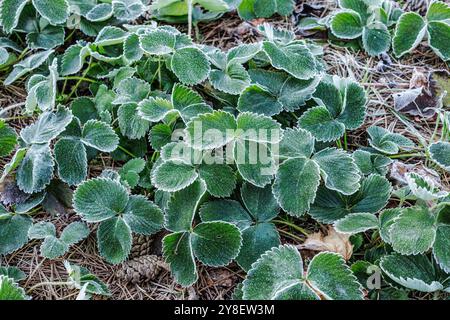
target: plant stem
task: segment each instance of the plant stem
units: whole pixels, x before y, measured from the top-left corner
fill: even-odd
[[[298,231],[306,236],[310,235],[309,234],[307,231],[302,228],[298,226],[293,223],[287,221],[275,219],[276,220],[272,220],[272,222],[280,224],[283,224],[293,228],[294,229]]]
[[[187,0],[188,12],[188,36],[191,37],[192,31],[192,15],[193,7],[192,0]]]
[[[136,158],[136,156],[132,153],[123,147],[119,145],[118,148],[119,149],[128,155],[134,158]]]
[[[406,154],[400,154],[388,156],[392,159],[408,158],[411,157],[424,157],[426,156],[420,153],[408,153]]]
[[[98,81],[89,78],[77,76],[66,76],[68,77],[63,77],[60,79],[69,80],[76,80],[88,82],[93,83],[97,82]]]
[[[63,285],[69,285],[72,283],[70,282],[64,281],[57,282],[53,282],[49,281],[47,282],[42,282],[35,285],[30,288],[27,292],[27,293],[31,293],[33,291],[37,288],[39,287],[48,285],[52,286]]]
[[[302,242],[305,240],[301,238],[286,231],[281,229],[278,230],[278,231],[291,238],[300,242]]]

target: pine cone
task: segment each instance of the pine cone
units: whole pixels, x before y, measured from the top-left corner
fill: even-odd
[[[145,255],[125,262],[121,265],[119,270],[116,273],[117,277],[123,280],[128,283],[138,284],[148,282],[152,280],[159,274],[162,269],[167,270],[169,269],[168,265],[164,262],[163,258],[155,255]]]
[[[140,257],[148,255],[152,253],[151,251],[152,247],[153,240],[151,236],[139,235],[135,235],[133,238],[133,242],[130,254],[131,259]]]

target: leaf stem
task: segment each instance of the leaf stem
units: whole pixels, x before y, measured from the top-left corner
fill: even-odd
[[[389,158],[393,159],[397,159],[413,157],[424,157],[426,156],[421,153],[405,153],[407,154],[402,154],[390,155]]]
[[[35,285],[30,288],[27,292],[27,293],[31,293],[33,291],[37,288],[43,286],[47,286],[47,285],[51,286],[64,285],[70,285],[73,283],[65,281],[54,282],[50,281],[45,281],[47,282],[42,282]]]
[[[293,223],[287,221],[275,219],[271,221],[279,224],[283,224],[293,228],[294,229],[298,231],[306,236],[310,235],[309,234],[306,230],[298,226]]]
[[[118,145],[118,149],[119,149],[125,153],[133,158],[136,158],[136,156],[125,148],[123,146],[119,145]]]
[[[281,229],[277,230],[285,235],[289,237],[300,242],[302,242],[305,240],[291,233]]]
[[[85,77],[75,76],[66,76],[68,77],[63,77],[60,79],[69,80],[76,80],[88,82],[93,83],[97,82],[96,80]]]

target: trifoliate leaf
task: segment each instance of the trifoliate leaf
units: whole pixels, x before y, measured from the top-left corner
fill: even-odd
[[[121,217],[113,217],[102,222],[99,226],[97,232],[97,242],[100,255],[108,262],[112,264],[117,264],[123,262],[127,257],[131,251],[132,239],[132,235],[130,227],[127,224]]]
[[[64,44],[64,40],[65,34],[64,28],[59,26],[53,26],[49,25],[39,31],[27,33],[26,39],[28,46],[32,49],[42,49],[46,50],[51,49]]]
[[[360,178],[358,167],[354,162],[352,157],[343,150],[334,148],[326,148],[315,154],[312,158],[319,166],[326,186],[328,189],[335,190],[345,195],[349,195],[354,193],[358,190],[360,186],[359,182]]]
[[[131,139],[139,139],[143,137],[149,129],[150,123],[139,116],[137,110],[139,106],[135,103],[128,103],[120,106],[118,110],[118,120],[120,129],[122,134],[127,137]]]
[[[73,117],[71,111],[61,106],[56,112],[46,112],[40,115],[37,121],[23,129],[20,134],[22,139],[28,144],[39,144],[48,143],[62,133],[66,127],[72,120]]]
[[[271,151],[266,143],[259,143],[254,141],[244,140],[238,140],[234,142],[233,151],[234,160],[238,170],[243,179],[255,185],[256,186],[263,187],[271,182],[273,176],[276,172],[276,166]]]
[[[242,237],[239,229],[235,226],[233,224],[221,221],[212,221],[198,224],[194,229],[191,235],[192,248],[196,257],[204,264],[210,266],[223,266],[229,264],[239,253],[242,242]]]
[[[53,52],[53,50],[46,50],[48,51],[43,51],[33,54],[22,61],[14,65],[14,68],[4,81],[4,85],[9,85],[11,84],[24,75],[41,66],[48,58]]]
[[[363,298],[362,288],[348,266],[346,265],[342,256],[338,254],[329,252],[322,252],[313,257],[309,265],[306,278],[308,282],[315,290],[319,292],[328,299],[339,300],[362,300]]]
[[[265,222],[263,223],[258,223],[243,230],[242,233],[242,246],[238,256],[236,258],[236,262],[246,271],[250,270],[252,265],[264,252],[280,245],[280,237],[274,224]]]
[[[310,209],[310,204],[315,200],[316,192],[320,182],[320,169],[317,163],[306,158],[299,157],[299,158],[288,159],[280,165],[277,173],[273,187],[273,193],[282,209],[290,214],[296,216],[300,216]]]
[[[17,143],[17,135],[14,129],[9,126],[5,121],[1,120],[0,121],[0,156],[8,156],[14,149]]]
[[[312,154],[314,150],[314,139],[310,132],[300,128],[288,128],[283,132],[283,137],[279,145],[279,153],[280,157],[285,158],[289,158],[304,157],[309,158]]]
[[[235,95],[240,94],[250,83],[250,77],[248,73],[244,67],[241,64],[233,63],[227,66],[226,70],[212,70],[209,75],[209,79],[214,88],[223,92]]]
[[[232,223],[236,225],[240,230],[244,230],[250,226],[252,222],[252,218],[246,210],[242,206],[239,202],[234,200],[225,199],[223,200],[218,200],[210,201],[201,206],[200,213],[201,220],[205,222],[212,221],[223,221]]]
[[[331,18],[330,25],[331,32],[337,37],[343,39],[355,39],[361,36],[363,31],[363,25],[360,17],[358,13],[350,10],[348,11],[342,11],[338,12]]]
[[[80,71],[83,65],[86,58],[90,55],[90,51],[88,47],[78,43],[67,48],[61,60],[61,75],[65,76],[68,75],[74,74]]]
[[[372,126],[367,129],[367,133],[368,133],[370,137],[369,142],[370,146],[379,151],[388,154],[397,154],[400,149],[407,149],[414,148],[415,144],[409,139],[400,134],[390,132],[382,127]]]
[[[431,157],[432,160],[445,170],[450,171],[450,143],[441,141],[441,142],[434,143],[430,145],[428,150],[429,150]]]
[[[321,106],[311,108],[304,113],[301,117],[299,121],[299,126],[311,132],[317,140],[322,141],[333,141],[338,139],[344,134],[345,130],[345,125],[333,118],[331,113],[326,108]]]
[[[413,172],[407,172],[405,176],[408,186],[412,194],[420,199],[427,201],[431,201],[448,196],[449,193],[445,191],[440,191],[439,187],[435,186],[435,182],[427,176],[421,176]]]
[[[370,213],[352,213],[337,221],[336,221],[334,225],[336,230],[341,233],[354,234],[367,231],[367,230],[374,229],[378,228],[378,219],[374,214]]]
[[[31,226],[28,231],[28,237],[31,239],[44,239],[51,236],[55,237],[56,235],[56,230],[55,225],[49,222],[40,222]]]
[[[75,211],[82,216],[85,221],[90,222],[99,222],[111,218],[124,211],[129,198],[126,188],[118,182],[110,179],[100,178],[94,178],[86,181],[79,185],[74,194],[73,203]]]
[[[0,232],[2,236],[0,240],[0,254],[4,255],[11,253],[25,245],[28,241],[28,231],[32,224],[32,220],[29,216],[23,215],[12,215],[4,217],[0,220]]]
[[[136,19],[143,14],[145,10],[145,6],[143,4],[141,0],[112,0],[112,4],[114,15],[117,19],[124,21],[132,21]]]
[[[86,224],[78,221],[70,224],[65,228],[61,234],[60,240],[69,246],[77,243],[84,239],[89,235],[90,231]]]
[[[69,245],[68,245],[59,239],[53,236],[50,236],[45,238],[40,248],[40,254],[44,257],[50,259],[54,259],[59,257],[65,254],[69,249]]]
[[[197,269],[195,263],[191,242],[191,235],[187,232],[179,232],[171,234],[164,237],[163,242],[163,254],[167,262],[170,266],[171,272],[177,283],[186,287],[191,285],[196,282],[198,278]]]
[[[206,184],[207,190],[210,194],[216,197],[227,197],[231,195],[235,188],[236,184],[236,176],[231,167],[225,164],[203,164],[198,167],[198,174],[199,178],[203,180]]]
[[[65,0],[32,0],[33,5],[40,15],[48,20],[51,24],[55,25],[57,24],[61,24],[65,22],[69,15],[69,3]]]
[[[236,121],[232,114],[224,111],[214,111],[211,113],[203,114],[193,118],[186,124],[187,142],[189,144],[196,149],[212,149],[221,147],[232,141],[234,137],[227,134],[227,130],[236,130]]]
[[[112,17],[113,13],[113,10],[111,4],[107,3],[101,3],[99,4],[98,4],[89,11],[86,15],[86,19],[93,22],[97,22],[104,21]]]
[[[334,191],[329,190],[322,186],[318,188],[315,200],[309,212],[312,217],[318,221],[324,223],[332,223],[346,216],[351,213],[358,213],[362,212],[369,213],[375,213],[382,209],[387,203],[390,197],[391,191],[391,186],[388,180],[381,176],[373,174],[367,177],[362,180],[360,189],[354,194],[350,196],[344,196]]]
[[[26,294],[24,290],[14,281],[15,280],[4,275],[0,275],[0,300],[5,300],[3,301],[12,300],[28,300],[30,299]]]
[[[426,256],[420,255],[416,255],[404,256],[395,254],[382,257],[380,264],[380,267],[387,276],[399,284],[407,288],[424,292],[432,292],[440,290],[444,287],[442,285],[437,279],[432,265]]]
[[[145,34],[140,35],[140,39],[141,47],[145,53],[152,55],[163,55],[168,54],[173,52],[175,47],[176,37],[174,33],[164,30],[155,30]]]
[[[101,121],[93,120],[88,120],[83,127],[81,141],[88,146],[104,152],[110,152],[114,151],[117,147],[119,143],[119,139],[117,135],[111,127],[107,124]]]
[[[388,170],[388,166],[392,161],[391,159],[383,155],[372,153],[362,150],[356,150],[352,155],[355,162],[363,175],[378,174],[384,176]]]
[[[87,156],[84,144],[79,139],[68,139],[62,138],[54,145],[54,153],[56,164],[57,162],[58,176],[62,180],[70,185],[76,185],[84,181],[87,175]]]
[[[427,250],[433,245],[436,236],[435,219],[427,208],[417,206],[403,209],[402,212],[394,222],[390,229],[390,239],[393,249],[397,252],[406,255],[413,255],[425,252]]]
[[[27,193],[32,193],[41,191],[50,183],[53,173],[54,162],[49,145],[47,144],[33,144],[27,151],[25,156],[20,164],[17,174],[17,184],[21,190]]]
[[[296,78],[305,80],[314,77],[317,73],[317,68],[315,58],[314,56],[307,46],[301,43],[294,43],[283,46],[267,41],[263,41],[263,49],[269,58],[273,67],[283,70],[287,72]]]
[[[265,222],[269,221],[274,218],[278,215],[280,209],[278,204],[272,193],[271,187],[269,186],[262,188],[257,187],[251,184],[244,182],[241,188],[241,197],[245,206],[253,218],[257,222]]]
[[[146,163],[144,159],[140,158],[134,158],[124,164],[124,166],[120,169],[119,173],[121,178],[123,182],[127,183],[130,188],[133,188],[137,186],[140,178],[139,174],[145,169]]]
[[[159,207],[145,198],[144,196],[138,195],[132,195],[129,200],[124,212],[123,219],[129,226],[133,232],[146,235],[150,235],[155,233],[160,230],[163,224],[163,214]]]
[[[389,50],[391,41],[391,37],[389,31],[385,25],[380,23],[374,23],[365,27],[364,27],[362,36],[363,46],[367,53],[371,56],[376,56]]]
[[[87,270],[87,269],[71,263],[67,261],[64,261],[64,265],[69,276],[68,280],[72,282],[74,287],[78,289],[86,288],[86,292],[93,294],[99,294],[108,296],[111,295],[107,285],[101,281],[94,275]]]
[[[176,232],[179,231],[187,231],[191,229],[194,216],[200,201],[206,190],[206,185],[201,181],[197,180],[188,187],[172,194],[167,206],[165,220],[166,218],[165,225],[166,229]]]
[[[243,299],[254,300],[260,300],[273,299],[287,291],[294,286],[302,282],[303,274],[303,261],[297,249],[290,245],[276,247],[262,255],[252,266],[252,267],[243,283]],[[305,289],[304,293],[296,298],[311,299],[318,299],[317,295],[313,294],[311,289]]]
[[[176,51],[171,60],[171,69],[182,83],[189,85],[194,85],[202,82],[206,79],[209,74],[210,70],[210,66],[209,61],[204,53],[200,50],[195,47],[185,47]]]
[[[407,12],[402,15],[399,19],[397,23],[394,35],[392,44],[394,53],[398,58],[409,52],[413,50],[422,40],[426,32],[426,23],[422,17],[418,14],[414,12]]]
[[[2,29],[7,33],[11,33],[16,27],[19,21],[20,14],[25,6],[29,0],[3,0],[0,9],[0,20],[2,25]]]

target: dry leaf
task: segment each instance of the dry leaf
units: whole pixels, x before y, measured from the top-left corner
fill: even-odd
[[[391,178],[395,179],[397,181],[402,185],[407,185],[406,174],[413,172],[421,176],[426,177],[431,180],[432,180],[436,187],[443,188],[440,178],[439,174],[435,171],[431,169],[426,167],[422,164],[406,164],[402,162],[398,161],[394,161],[391,166],[390,174]]]
[[[339,253],[343,256],[345,260],[349,260],[351,258],[353,251],[353,245],[351,244],[349,239],[350,235],[344,234],[338,232],[331,226],[329,226],[327,232],[326,236],[320,232],[314,233],[308,236],[304,243],[298,246],[299,249],[304,249],[318,251],[327,251]]]

